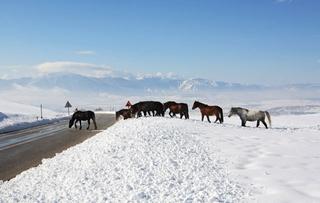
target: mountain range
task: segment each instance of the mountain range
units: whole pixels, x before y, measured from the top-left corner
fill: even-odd
[[[251,84],[232,83],[221,81],[216,81],[200,78],[184,79],[172,77],[158,76],[121,77],[114,77],[108,76],[101,78],[92,77],[69,73],[53,73],[35,77],[26,77],[15,79],[0,79],[0,88],[1,90],[13,88],[15,85],[37,87],[43,89],[59,88],[75,92],[80,91],[102,92],[119,93],[125,93],[134,91],[139,92],[168,91],[182,91],[187,92],[210,91],[238,91],[243,90],[247,91],[252,90],[276,89],[281,88],[289,90],[304,89],[320,89],[320,84],[297,84],[277,86],[270,86]]]

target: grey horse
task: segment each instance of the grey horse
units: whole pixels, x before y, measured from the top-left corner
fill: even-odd
[[[233,115],[237,115],[240,117],[241,121],[241,126],[245,127],[247,121],[257,121],[257,123],[256,127],[259,127],[260,123],[260,121],[263,123],[266,128],[268,128],[268,127],[265,121],[265,117],[268,117],[269,127],[271,127],[271,119],[270,114],[266,111],[257,111],[249,110],[244,108],[238,107],[232,107],[229,113],[228,117],[230,117]]]

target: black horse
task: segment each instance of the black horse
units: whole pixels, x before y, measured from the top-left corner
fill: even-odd
[[[77,127],[76,123],[79,121],[80,123],[80,131],[82,128],[81,121],[88,121],[88,125],[87,130],[89,130],[90,124],[90,119],[92,119],[96,130],[97,128],[95,116],[95,113],[92,111],[76,111],[72,116],[72,117],[69,122],[69,127],[70,129],[73,125],[74,123],[76,129]]]
[[[132,117],[130,109],[122,109],[116,112],[116,120],[119,120],[119,117],[122,116],[124,120],[125,120]]]
[[[180,118],[183,118],[181,117],[185,116],[185,119],[189,119],[188,109],[188,105],[185,103],[177,103],[173,101],[169,101],[165,103],[164,104],[164,113],[169,107],[169,113],[170,117],[174,117],[178,112],[180,114]]]
[[[153,116],[164,116],[164,108],[162,103],[157,101],[141,101],[143,102],[139,102],[131,106],[130,111],[131,109],[132,116],[133,114],[135,116],[137,113],[138,117],[141,117],[143,112],[144,116],[147,116],[147,112],[150,116],[149,112],[152,112]]]

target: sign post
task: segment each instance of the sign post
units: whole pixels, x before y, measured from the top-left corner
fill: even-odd
[[[130,101],[128,101],[125,106],[128,108],[130,108],[132,105]]]
[[[65,106],[65,108],[68,108],[68,115],[70,115],[69,107],[70,109],[72,106],[68,100]]]

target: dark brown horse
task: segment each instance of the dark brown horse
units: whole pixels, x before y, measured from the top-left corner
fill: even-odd
[[[69,127],[70,129],[73,125],[74,123],[76,129],[77,127],[76,123],[79,122],[80,122],[80,131],[82,128],[81,121],[84,120],[88,122],[88,125],[87,130],[89,130],[90,124],[90,119],[92,119],[96,130],[97,128],[95,117],[95,113],[91,111],[76,111],[72,116],[72,117],[69,122]]]
[[[188,109],[188,105],[185,103],[177,103],[173,101],[169,101],[165,103],[164,104],[164,113],[169,107],[169,115],[172,117],[176,115],[176,114],[180,114],[180,118],[183,118],[181,117],[185,116],[185,119],[189,119]]]
[[[197,108],[199,108],[202,116],[202,121],[204,120],[204,116],[206,116],[208,121],[209,122],[211,123],[209,116],[211,116],[215,115],[216,117],[215,123],[219,120],[220,123],[223,123],[223,111],[221,107],[217,106],[209,106],[205,104],[201,103],[197,101],[195,101],[192,108],[193,110]]]
[[[137,113],[138,118],[139,117],[143,116],[142,115],[143,112],[144,116],[147,116],[147,112],[150,116],[150,111],[153,115],[154,116],[164,116],[163,105],[161,102],[155,101],[141,101],[143,102],[139,102],[131,106],[130,111],[134,118]]]
[[[119,117],[122,116],[124,120],[125,120],[132,117],[130,109],[122,109],[116,112],[116,120],[119,120]]]

